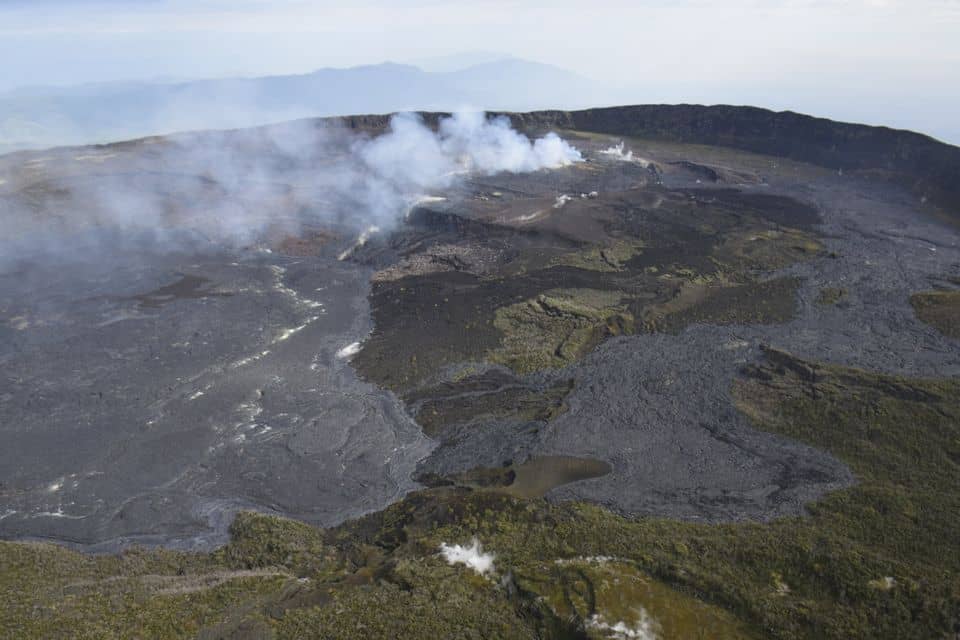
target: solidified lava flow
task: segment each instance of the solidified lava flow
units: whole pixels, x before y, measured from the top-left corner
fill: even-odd
[[[279,182],[237,189],[206,174],[163,174],[171,160],[160,144],[128,143],[90,172],[53,150],[38,171],[29,156],[4,158],[4,202],[29,216],[71,220],[59,203],[111,184],[113,172],[135,173],[134,183],[157,199],[176,240],[136,237],[102,250],[117,231],[103,224],[71,231],[69,250],[9,264],[3,277],[7,389],[4,394],[3,533],[110,546],[131,539],[201,546],[222,540],[224,524],[238,508],[261,508],[328,526],[382,507],[416,486],[415,478],[451,479],[553,456],[575,456],[608,467],[598,478],[551,487],[551,498],[595,501],[623,512],[712,520],[763,519],[802,511],[804,503],[854,480],[846,466],[816,449],[756,431],[730,401],[728,389],[742,363],[755,361],[763,344],[872,368],[927,373],[949,369],[954,346],[926,329],[902,301],[877,307],[895,291],[914,292],[955,265],[956,243],[928,248],[933,223],[908,214],[912,201],[889,184],[847,179],[816,166],[717,147],[708,148],[566,129],[560,133],[582,155],[577,163],[532,171],[468,174],[416,199],[396,226],[378,234],[318,207],[353,207],[343,192],[310,186],[348,153],[341,137],[307,159],[277,155]],[[196,205],[263,212],[276,219],[239,247],[189,232]],[[274,136],[263,132],[231,143],[246,153],[270,153]],[[851,292],[836,305],[810,304],[817,292],[830,288]],[[909,271],[889,266],[906,252],[916,256]],[[542,135],[545,125],[523,116],[527,134]],[[364,135],[377,135],[384,123],[370,122]],[[897,220],[896,235],[883,235],[888,221]],[[916,341],[943,345],[917,352]]]
[[[192,622],[183,634],[301,637],[356,620],[357,636],[388,627],[404,637],[451,637],[459,628],[481,629],[487,637],[609,637],[616,632],[686,638],[707,627],[723,638],[870,635],[934,637],[960,620],[956,534],[960,353],[957,328],[960,290],[960,150],[917,135],[744,108],[628,107],[577,112],[536,112],[488,122],[503,144],[519,144],[525,161],[483,170],[483,163],[449,164],[466,149],[441,115],[315,120],[237,132],[191,134],[109,145],[92,165],[75,148],[0,156],[0,209],[12,230],[0,246],[0,538],[50,540],[100,552],[142,544],[206,553],[154,550],[94,558],[51,546],[0,543],[0,559],[16,569],[0,587],[84,595],[56,614],[85,626],[120,611]],[[390,136],[406,127],[436,139],[440,156],[396,154]],[[103,598],[92,573],[133,584],[134,604]],[[35,568],[57,564],[56,592]]]

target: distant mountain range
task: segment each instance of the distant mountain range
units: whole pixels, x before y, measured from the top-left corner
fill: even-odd
[[[546,108],[574,109],[616,102],[616,92],[562,68],[514,58],[499,58],[457,70],[425,71],[417,66],[389,63],[341,69],[325,68],[307,74],[172,82],[140,82],[93,84],[70,87],[38,87],[0,93],[0,153],[19,149],[104,142],[184,130],[243,127],[303,117],[418,110],[443,111],[465,108],[522,111]],[[435,69],[450,67],[435,61],[423,65]]]

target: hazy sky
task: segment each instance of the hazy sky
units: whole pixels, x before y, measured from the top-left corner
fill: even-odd
[[[347,66],[392,60],[402,62],[469,51],[493,51],[562,66],[607,84],[627,88],[632,102],[726,102],[792,109],[831,117],[914,128],[960,143],[960,126],[953,114],[960,112],[960,0],[736,0],[725,2],[674,0],[517,2],[497,0],[467,2],[410,0],[339,3],[279,0],[0,0],[0,90],[26,84],[66,84],[104,80],[302,72],[324,66]]]

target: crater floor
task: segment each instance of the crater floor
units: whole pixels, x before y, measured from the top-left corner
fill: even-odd
[[[341,224],[300,230],[296,237],[264,237],[241,249],[212,246],[166,251],[124,249],[105,260],[51,259],[17,265],[0,273],[0,439],[0,537],[54,539],[107,550],[135,541],[196,548],[223,543],[232,514],[248,507],[328,526],[390,505],[421,483],[475,486],[477,482],[528,482],[551,500],[587,500],[627,515],[651,514],[714,522],[800,514],[810,501],[856,480],[845,464],[812,446],[754,429],[730,396],[739,370],[760,360],[764,344],[803,358],[911,376],[960,375],[960,344],[918,318],[909,297],[930,288],[956,289],[960,268],[960,234],[905,191],[884,182],[746,152],[564,131],[587,160],[563,169],[469,178],[413,208],[403,222],[354,247],[356,229]],[[151,180],[146,147],[132,145],[86,169],[65,157],[46,160],[41,170],[28,153],[2,158],[4,203],[30,201],[42,210],[58,181],[101,180],[128,172],[132,161]],[[291,189],[301,188],[310,175],[291,173]]]

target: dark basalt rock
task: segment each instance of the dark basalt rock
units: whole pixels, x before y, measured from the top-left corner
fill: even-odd
[[[833,169],[885,176],[960,218],[960,148],[940,142],[927,136],[909,131],[838,122],[791,112],[775,112],[757,107],[682,105],[639,105],[572,111],[547,111],[510,115],[515,124],[533,127],[558,127],[623,136],[630,136],[696,144],[727,147],[806,162]]]

